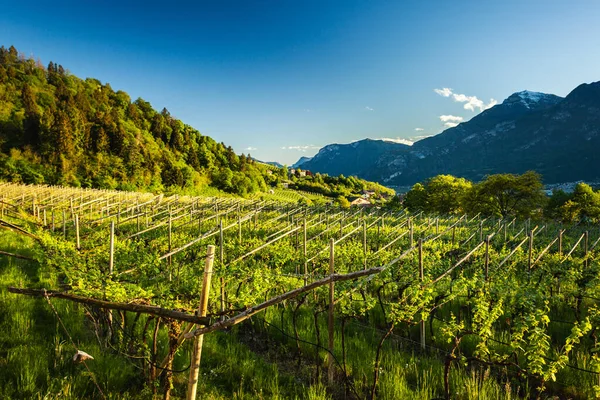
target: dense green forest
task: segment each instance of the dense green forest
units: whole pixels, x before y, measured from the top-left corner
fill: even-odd
[[[285,168],[276,168],[256,161],[248,155],[237,155],[231,147],[216,141],[172,116],[165,107],[159,112],[143,99],[132,100],[126,92],[112,89],[110,85],[93,78],[81,79],[71,74],[61,65],[51,62],[45,68],[41,62],[23,56],[12,46],[0,48],[0,179],[15,182],[57,184],[72,186],[160,192],[198,194],[218,190],[243,196],[251,193],[262,192],[289,182],[292,188],[311,190],[329,197],[349,196],[366,189],[387,193],[394,193],[379,185],[354,178],[318,176],[297,177],[289,176]]]
[[[184,189],[188,192],[210,185],[227,192],[244,194],[267,189],[264,177],[267,168],[244,155],[237,156],[232,148],[217,142],[171,116],[167,109],[158,112],[146,101],[140,98],[134,101],[123,91],[116,91],[96,79],[88,78],[84,80],[70,74],[61,65],[50,62],[46,68],[39,62],[21,56],[13,46],[8,49],[1,47],[0,53],[0,174],[4,179],[29,183],[48,183],[74,186],[136,190],[164,191]]]

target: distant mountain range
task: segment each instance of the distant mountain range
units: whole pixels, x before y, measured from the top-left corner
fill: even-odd
[[[307,157],[303,156],[295,163],[290,166],[293,168],[298,168],[307,162],[311,160],[311,157]]]
[[[448,129],[437,135],[415,142],[412,146],[387,141],[367,139],[348,144],[333,144],[325,146],[311,159],[302,158],[294,165],[302,165],[302,169],[334,175],[353,175],[390,186],[407,186],[439,174],[450,174],[478,181],[488,174],[503,173],[522,173],[528,170],[534,170],[542,174],[545,184],[581,180],[598,180],[600,176],[600,82],[580,85],[564,98],[555,95],[526,91],[514,93],[501,103],[481,113],[470,120]]]

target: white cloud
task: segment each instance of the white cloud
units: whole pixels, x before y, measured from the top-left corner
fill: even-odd
[[[442,89],[434,89],[435,92],[440,95],[444,97],[449,97],[452,93],[452,89],[448,88],[444,88]]]
[[[447,128],[451,128],[456,126],[461,122],[463,121],[463,117],[451,115],[441,115],[439,117],[442,122],[444,122],[444,126]]]
[[[280,148],[283,150],[294,150],[298,151],[305,152],[309,150],[317,150],[321,148],[319,146],[311,145],[306,145],[302,146],[298,145],[299,146],[284,146]]]
[[[251,147],[248,147],[244,150],[249,151],[254,151],[259,150],[255,147],[249,146]]]
[[[305,111],[303,112],[312,112],[312,110],[307,108],[303,110]]]
[[[368,106],[367,107],[366,105],[365,110],[370,111],[374,111],[374,109]]]
[[[442,122],[461,122],[463,121],[463,117],[451,115],[442,115],[439,117]]]
[[[414,136],[406,138],[402,138],[398,137],[394,138],[375,138],[375,140],[381,140],[389,142],[399,143],[411,146],[416,142],[422,139],[433,136],[434,135],[421,135],[417,136]]]
[[[420,132],[420,131],[424,131],[424,128],[415,128],[415,131]]]
[[[498,104],[498,101],[492,98],[491,98],[489,103],[486,105],[485,109],[488,109]]]
[[[454,93],[451,88],[444,88],[442,89],[433,89],[436,93],[444,97],[452,97],[455,102],[464,103],[463,108],[474,112],[478,109],[482,111],[492,107],[498,103],[493,97],[487,105],[480,99],[475,96],[470,96],[463,94]]]
[[[411,146],[414,144],[414,141],[409,140],[411,139],[399,138],[381,138],[378,140],[382,140],[387,142],[391,142],[403,144]]]

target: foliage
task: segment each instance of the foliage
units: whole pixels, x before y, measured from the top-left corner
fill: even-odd
[[[546,197],[542,190],[543,188],[540,175],[532,171],[529,171],[521,175],[509,174],[503,174],[489,175],[482,181],[474,185],[472,190],[468,194],[466,200],[466,207],[472,212],[480,212],[485,215],[495,215],[505,217],[512,216],[527,217],[531,216],[539,209],[543,207]]]
[[[60,184],[96,188],[201,193],[208,184],[226,192],[242,195],[266,190],[266,167],[243,154],[238,157],[231,147],[218,143],[175,118],[164,108],[159,112],[142,98],[132,101],[127,93],[113,90],[108,83],[103,84],[95,79],[82,80],[70,74],[60,65],[50,62],[47,68],[18,54],[15,48],[0,47],[0,178],[14,182]]]
[[[444,214],[455,214],[463,212],[463,199],[472,186],[471,182],[463,178],[459,178],[449,175],[439,175],[425,181],[423,184],[419,183],[415,184],[406,195],[405,202],[408,209],[412,211],[418,210],[423,211]]]
[[[549,217],[569,223],[576,222],[587,222],[596,223],[600,221],[600,192],[594,190],[588,185],[584,183],[579,183],[576,187],[573,193],[568,194],[562,191],[555,191],[551,197],[545,210],[545,214]]]

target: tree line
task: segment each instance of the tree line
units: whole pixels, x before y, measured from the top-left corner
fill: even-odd
[[[557,189],[549,196],[545,193],[541,175],[535,172],[529,171],[523,174],[493,174],[477,183],[450,175],[438,175],[415,185],[405,194],[402,205],[412,211],[421,211],[445,214],[480,213],[487,216],[531,218],[546,218],[570,223],[575,222],[593,223],[600,222],[600,192],[584,183],[577,184],[572,194]],[[396,201],[396,206],[400,205],[400,201]]]

